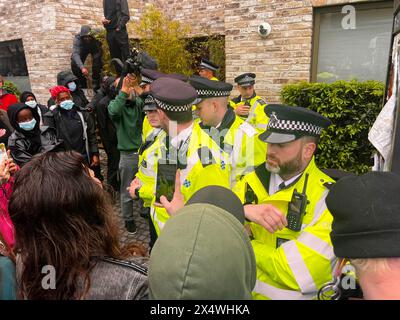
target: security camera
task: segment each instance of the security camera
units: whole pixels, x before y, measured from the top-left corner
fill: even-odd
[[[271,25],[269,23],[265,22],[266,23],[261,23],[258,27],[258,34],[262,37],[266,37],[271,33],[272,29]]]

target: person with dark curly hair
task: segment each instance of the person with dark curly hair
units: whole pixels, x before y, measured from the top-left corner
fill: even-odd
[[[10,215],[16,229],[17,277],[18,282],[17,293],[19,299],[138,299],[147,299],[147,268],[144,259],[145,250],[134,243],[122,248],[119,241],[119,232],[110,198],[102,188],[100,181],[94,177],[93,171],[88,168],[82,156],[74,151],[67,152],[47,153],[36,157],[22,168],[17,176],[9,206]],[[46,275],[42,270],[53,270],[54,286],[51,291],[44,289],[42,284]]]

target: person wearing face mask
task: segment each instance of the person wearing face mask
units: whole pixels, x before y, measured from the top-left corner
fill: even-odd
[[[39,126],[40,118],[36,109],[33,109],[24,103],[17,103],[10,106],[7,112],[11,124],[15,130],[8,139],[8,146],[11,156],[17,165],[22,166],[31,160],[34,155],[42,152],[63,150],[63,142],[57,139],[57,135],[55,129],[49,126]]]
[[[5,82],[4,78],[0,75],[0,109],[3,110],[7,111],[8,107],[12,104],[18,102],[18,98],[14,95],[5,90],[3,87],[5,83]]]
[[[86,108],[89,102],[80,86],[77,85],[78,79],[70,70],[66,70],[58,73],[57,76],[57,85],[60,86],[67,87],[69,90],[73,101],[76,106],[82,108]],[[52,96],[48,101],[47,105],[51,110],[55,108],[56,104]]]
[[[49,110],[46,106],[43,105],[38,103],[36,98],[34,94],[33,93],[28,91],[24,91],[20,96],[20,102],[25,104],[38,112],[40,119],[40,126],[46,125],[47,126],[51,124],[51,122],[49,119],[50,114],[48,114]]]
[[[95,124],[93,118],[85,109],[80,107],[73,102],[71,93],[68,88],[61,86],[57,86],[50,89],[51,95],[55,102],[57,107],[52,111],[53,119],[52,127],[56,128],[58,138],[63,140],[67,150],[72,150],[78,152],[84,157],[91,169],[95,171],[97,178],[100,167],[99,153],[95,130]]]

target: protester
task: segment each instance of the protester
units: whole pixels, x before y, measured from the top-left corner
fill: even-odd
[[[0,75],[0,109],[3,110],[7,111],[9,106],[13,104],[18,102],[18,98],[13,94],[10,93],[3,88],[5,81],[3,77],[3,76]]]
[[[244,227],[244,212],[240,200],[228,189],[216,186],[209,186],[196,192],[183,209],[176,212],[175,216],[168,220],[153,248],[150,260],[149,275],[149,291],[151,299],[164,300],[251,300],[251,294],[256,281],[256,263],[251,244]],[[179,182],[175,189],[179,192]]]
[[[71,94],[68,88],[61,86],[57,86],[50,89],[50,93],[56,104],[57,108],[52,111],[53,115],[53,127],[56,128],[58,138],[64,141],[65,150],[73,150],[81,154],[84,158],[87,164],[91,167],[97,167],[97,171],[99,171],[100,165],[99,154],[95,129],[95,124],[93,118],[83,109],[75,104],[72,100]]]
[[[87,80],[89,77],[89,71],[84,65],[85,61],[89,54],[93,55],[92,56],[92,86],[95,91],[100,88],[102,64],[102,54],[103,54],[101,42],[97,40],[93,37],[91,27],[87,25],[82,25],[80,33],[76,34],[73,41],[73,46],[71,58],[71,69],[74,74],[78,79],[79,84],[80,88],[87,88]]]
[[[103,5],[104,17],[102,20],[103,25],[107,31],[106,37],[110,52],[111,58],[117,58],[124,62],[128,58],[129,54],[129,42],[127,30],[126,25],[129,21],[130,17],[128,4],[127,0],[121,0],[117,1],[113,0],[103,0]]]
[[[25,104],[38,112],[40,120],[40,126],[47,126],[52,123],[50,119],[48,118],[50,114],[48,114],[49,110],[47,107],[37,102],[37,100],[35,96],[32,92],[26,91],[25,91],[21,93],[20,98],[20,102]]]
[[[147,299],[147,270],[143,256],[144,250],[140,246],[134,245],[121,247],[119,240],[118,226],[114,220],[113,209],[107,193],[102,188],[101,184],[86,165],[82,156],[75,152],[61,152],[57,153],[48,153],[37,157],[21,169],[16,179],[13,194],[10,201],[9,209],[11,218],[15,226],[16,238],[18,293],[19,299],[71,299],[75,300],[88,299]],[[52,266],[54,270],[54,287],[50,290],[43,287],[43,275],[40,271],[45,266]],[[41,182],[39,189],[37,183]]]
[[[340,179],[331,189],[326,199],[326,204],[333,217],[331,237],[335,255],[340,258],[346,259],[355,267],[356,275],[362,288],[364,299],[371,300],[400,300],[400,250],[398,246],[400,239],[400,221],[399,217],[400,201],[398,194],[400,187],[400,178],[397,174],[386,172],[371,172],[360,176],[351,176]],[[344,292],[338,292],[339,295]]]
[[[19,166],[25,165],[36,154],[51,151],[57,151],[63,148],[63,141],[57,140],[57,134],[53,126],[39,126],[40,118],[37,110],[30,107],[23,103],[17,103],[10,106],[8,110],[8,116],[12,125],[15,130],[9,137],[8,144],[12,157]]]
[[[73,101],[76,106],[85,109],[89,103],[83,91],[80,87],[78,83],[78,78],[69,70],[58,72],[57,77],[57,85],[67,87],[70,91],[71,96]],[[51,110],[55,108],[56,103],[52,96],[48,101],[48,106]]]
[[[120,181],[118,171],[119,169],[120,153],[118,149],[118,143],[116,129],[108,113],[108,105],[116,96],[114,83],[116,78],[111,76],[104,79],[100,90],[104,96],[97,101],[93,101],[94,114],[96,115],[97,126],[99,131],[99,135],[105,151],[107,155],[107,183],[112,187],[114,191],[119,191],[120,185]]]
[[[122,215],[125,222],[125,226],[128,232],[132,233],[136,233],[136,224],[133,215],[133,200],[127,190],[137,171],[139,158],[138,151],[141,144],[141,138],[143,118],[143,111],[142,113],[143,102],[141,98],[137,96],[136,90],[138,90],[138,80],[133,74],[128,74],[123,80],[122,87],[115,99],[111,101],[108,107],[108,113],[117,130],[118,148],[120,152],[119,172],[120,176],[120,198]],[[115,84],[117,87],[118,78]]]

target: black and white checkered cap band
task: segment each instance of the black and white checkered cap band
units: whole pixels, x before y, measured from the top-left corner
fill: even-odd
[[[225,91],[207,90],[197,90],[198,96],[201,97],[225,97],[230,95],[231,91]]]
[[[175,112],[184,112],[191,109],[195,101],[195,100],[191,103],[186,105],[178,106],[174,105],[170,105],[157,99],[158,98],[154,98],[154,100],[160,108],[168,111]]]
[[[151,96],[147,96],[144,102],[146,104],[155,104],[154,98]]]
[[[154,80],[151,79],[145,76],[142,76],[142,83],[149,84],[153,82]]]
[[[299,121],[285,120],[280,120],[270,121],[268,125],[268,130],[269,128],[287,131],[299,131],[306,132],[311,134],[320,135],[322,131],[323,128],[318,126],[303,122]]]

